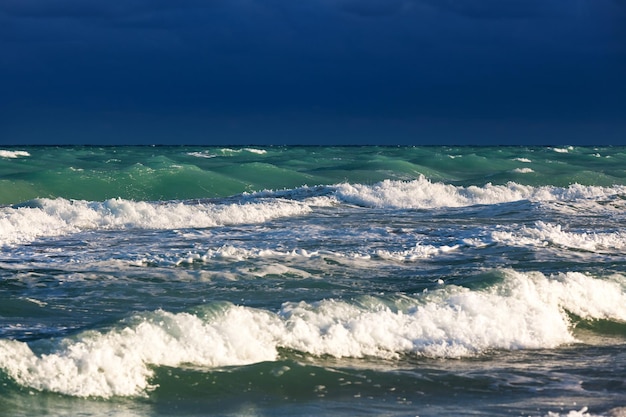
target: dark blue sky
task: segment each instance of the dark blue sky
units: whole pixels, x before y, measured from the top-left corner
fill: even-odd
[[[103,0],[1,0],[0,5],[0,144],[131,144],[372,144],[626,144],[626,0]]]

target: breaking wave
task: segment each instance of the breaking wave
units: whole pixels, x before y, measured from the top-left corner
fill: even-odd
[[[626,186],[605,187],[574,185],[565,188],[548,186],[536,187],[517,184],[476,186],[464,187],[432,182],[422,177],[412,181],[395,181],[387,180],[373,185],[353,184],[347,183],[329,186],[309,187],[244,194],[240,201],[228,203],[229,199],[224,199],[223,204],[204,201],[185,201],[149,202],[120,199],[110,199],[103,202],[63,199],[35,199],[24,204],[0,208],[0,245],[17,244],[30,241],[40,237],[61,235],[85,230],[102,229],[116,230],[137,228],[156,229],[169,229],[195,227],[212,227],[222,225],[264,222],[275,218],[304,215],[319,207],[325,207],[335,204],[344,204],[387,209],[432,209],[448,207],[463,207],[475,205],[493,205],[524,200],[536,202],[587,201],[605,200],[615,196],[626,195]]]
[[[0,368],[19,384],[36,389],[83,397],[140,396],[157,387],[151,382],[155,366],[179,366],[190,365],[209,368],[274,361],[291,351],[317,356],[360,358],[368,357],[389,358],[411,355],[439,358],[455,358],[478,355],[494,350],[539,349],[552,348],[576,341],[569,313],[588,320],[600,319],[626,322],[626,297],[623,277],[601,279],[578,273],[567,273],[554,276],[505,270],[496,273],[500,280],[488,288],[475,290],[454,286],[447,286],[419,295],[384,298],[369,296],[351,301],[330,299],[316,302],[285,302],[277,312],[226,303],[206,305],[189,312],[173,313],[161,310],[138,314],[119,323],[107,331],[92,330],[40,346],[9,340],[0,340]]]

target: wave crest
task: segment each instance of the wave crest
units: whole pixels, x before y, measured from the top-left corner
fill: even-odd
[[[58,198],[56,199],[37,199],[25,206],[4,208],[0,213],[0,244],[13,244],[27,242],[40,237],[63,235],[85,230],[104,229],[115,230],[136,228],[157,229],[202,228],[233,224],[258,223],[279,217],[300,215],[311,211],[308,205],[286,200],[259,201],[240,204],[225,204],[170,202],[162,203],[140,202],[121,199],[113,199],[102,202],[77,201]]]
[[[456,358],[476,355],[496,349],[531,349],[552,348],[575,341],[568,312],[586,320],[601,319],[626,322],[626,295],[624,291],[624,278],[598,279],[579,273],[570,273],[549,277],[539,273],[520,273],[508,270],[499,272],[502,280],[488,288],[479,290],[450,286],[419,295],[388,298],[366,297],[356,301],[325,300],[314,303],[286,302],[277,313],[265,310],[225,304],[208,306],[195,314],[158,311],[139,315],[107,332],[87,331],[71,339],[64,339],[48,353],[38,355],[24,342],[0,340],[0,368],[19,383],[40,390],[48,390],[76,396],[137,396],[156,388],[151,382],[154,366],[178,366],[186,364],[211,368],[278,360],[282,348],[318,356],[394,358],[403,355]]]
[[[424,177],[411,181],[404,181],[386,180],[373,185],[351,184],[346,183],[335,186],[337,195],[340,200],[353,204],[370,207],[384,208],[419,209],[428,209],[444,207],[463,207],[475,205],[488,205],[499,204],[523,200],[529,200],[534,202],[565,201],[584,199],[604,198],[618,194],[626,194],[626,187],[622,186],[609,187],[589,186],[574,184],[566,188],[549,186],[536,187],[510,182],[505,185],[494,185],[489,183],[483,186],[474,186],[464,187],[441,183],[434,183]]]

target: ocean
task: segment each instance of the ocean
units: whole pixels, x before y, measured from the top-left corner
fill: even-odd
[[[3,147],[0,151],[0,416],[455,416],[626,416],[626,147],[183,147]]]

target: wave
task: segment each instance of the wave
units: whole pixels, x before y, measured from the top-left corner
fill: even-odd
[[[605,233],[589,232],[572,232],[564,230],[562,226],[557,224],[546,223],[542,221],[537,221],[534,227],[530,227],[524,226],[515,232],[503,231],[495,231],[491,233],[491,237],[495,242],[502,243],[513,246],[523,246],[542,247],[550,245],[592,252],[622,252],[626,247],[626,233],[621,231]]]
[[[572,146],[567,146],[569,147],[559,148],[552,148],[553,151],[559,153],[569,153],[569,152],[574,150],[574,147]]]
[[[396,251],[380,249],[368,251],[353,251],[344,253],[330,250],[315,250],[297,249],[286,251],[267,248],[244,248],[231,245],[226,245],[216,248],[211,248],[204,251],[176,254],[168,253],[168,256],[158,255],[143,258],[133,262],[133,264],[146,265],[169,265],[176,266],[210,262],[214,260],[233,260],[238,261],[262,258],[266,260],[277,259],[283,261],[291,259],[326,259],[364,261],[375,259],[389,260],[401,262],[409,262],[433,257],[460,249],[460,245],[449,246],[445,245],[438,246],[418,243],[409,249]]]
[[[536,187],[510,182],[505,185],[499,185],[487,184],[483,186],[474,186],[464,187],[441,183],[434,183],[424,177],[411,181],[400,181],[386,180],[373,185],[351,184],[340,184],[335,186],[337,198],[348,203],[370,207],[389,208],[427,209],[447,207],[464,207],[476,205],[491,205],[526,200],[537,202],[585,200],[592,199],[605,199],[611,196],[626,194],[626,186],[601,187],[597,186],[586,186],[575,184],[565,187],[542,186]]]
[[[233,149],[229,148],[223,148],[216,151],[209,151],[205,150],[203,151],[199,151],[187,152],[186,155],[201,158],[213,158],[221,156],[231,156],[236,155],[243,152],[246,152],[258,155],[263,155],[267,154],[267,150],[264,149],[250,148]]]
[[[120,199],[113,199],[102,202],[74,201],[59,198],[57,199],[40,199],[34,200],[25,205],[3,208],[0,212],[0,243],[5,245],[22,243],[46,236],[55,236],[82,231],[99,229],[116,230],[139,228],[154,229],[203,228],[224,225],[247,223],[258,223],[281,217],[301,215],[309,212],[311,207],[302,203],[286,200],[259,201],[246,203],[219,204],[184,202],[167,202],[163,203],[139,202]]]
[[[244,192],[346,182],[350,184],[370,184],[387,179],[409,181],[425,176],[434,181],[467,186],[474,185],[481,186],[488,182],[503,185],[513,181],[537,187],[550,185],[564,187],[574,183],[609,187],[615,184],[626,184],[626,176],[623,168],[626,155],[623,148],[569,148],[565,154],[551,148],[489,147],[476,148],[422,147],[367,147],[244,147],[227,148],[215,147],[28,147],[2,150],[0,159],[1,183],[0,204],[13,204],[40,197],[101,201],[111,198],[148,201],[202,198],[222,198]],[[29,155],[16,163],[11,158]]]
[[[472,290],[464,287],[448,286],[414,296],[366,297],[351,301],[330,299],[316,302],[287,302],[276,312],[224,303],[201,306],[190,312],[174,313],[160,310],[136,315],[102,331],[91,330],[56,341],[21,342],[0,339],[0,369],[19,384],[35,389],[82,397],[141,396],[157,388],[152,382],[155,366],[175,367],[194,366],[208,369],[278,360],[291,352],[323,357],[348,358],[374,357],[395,360],[407,355],[440,358],[458,358],[478,355],[497,350],[553,348],[576,341],[570,313],[586,320],[600,319],[626,323],[626,304],[624,276],[602,279],[574,272],[552,276],[507,270],[495,273],[500,280],[488,288]]]
[[[579,410],[571,410],[566,414],[562,414],[558,412],[548,412],[544,417],[603,417],[603,415],[600,415],[588,413],[589,410],[588,407],[583,407]],[[619,408],[614,411],[622,413]],[[622,414],[615,414],[616,417]],[[612,415],[614,414],[609,414]]]
[[[527,168],[516,168],[510,172],[514,173],[525,174],[529,173],[533,173],[535,172],[533,169],[529,168],[525,167]]]
[[[617,196],[615,210],[623,210],[623,201],[620,196],[626,195],[626,186],[607,187],[574,185],[565,188],[548,186],[536,187],[512,183],[505,185],[492,185],[464,187],[441,183],[434,183],[424,177],[411,181],[387,180],[371,185],[344,183],[330,186],[304,187],[273,191],[269,190],[240,195],[233,204],[234,198],[211,202],[193,200],[181,201],[153,202],[135,201],[117,198],[99,202],[81,200],[53,199],[36,199],[20,205],[0,208],[0,245],[17,244],[31,241],[39,237],[63,235],[80,231],[98,229],[115,230],[136,228],[157,229],[169,229],[197,227],[201,228],[240,223],[258,223],[280,217],[296,216],[309,213],[316,207],[327,207],[338,204],[387,209],[427,209],[465,207],[477,205],[495,205],[526,200],[539,203],[566,202],[560,209],[572,211],[571,202],[576,206],[587,204],[585,210],[610,210],[612,206],[604,203]]]
[[[22,157],[27,157],[31,156],[29,152],[25,151],[16,151],[4,150],[0,150],[0,158],[13,159],[14,159]]]

